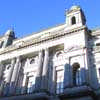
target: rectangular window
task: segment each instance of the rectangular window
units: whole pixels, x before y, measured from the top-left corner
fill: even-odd
[[[63,92],[64,86],[64,70],[60,70],[56,72],[56,79],[57,77],[56,82],[56,93],[58,94]]]
[[[35,88],[35,76],[33,75],[34,76],[29,76],[28,79],[27,89],[27,93],[32,93]]]

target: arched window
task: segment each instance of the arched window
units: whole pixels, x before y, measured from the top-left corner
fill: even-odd
[[[36,61],[35,60],[33,57],[30,61],[30,64],[32,64]]]
[[[56,53],[56,57],[60,56],[62,53],[61,51]]]
[[[71,20],[72,24],[72,25],[76,24],[76,19],[74,15]]]
[[[80,67],[79,63],[75,63],[72,65],[73,69],[73,84],[74,86],[82,84],[81,83],[81,78],[80,71]]]
[[[7,69],[8,71],[11,66],[9,63],[7,66]]]

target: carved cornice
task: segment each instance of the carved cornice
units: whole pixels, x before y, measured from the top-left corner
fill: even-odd
[[[50,32],[46,34],[48,35],[40,36],[39,36],[30,40],[31,41],[24,42],[20,45],[16,46],[15,44],[7,47],[0,51],[0,54],[2,54],[13,51],[19,49],[34,45],[35,47],[35,45],[39,45],[39,44],[47,41],[56,39],[64,37],[65,35],[69,35],[76,32],[86,29],[86,26],[82,26],[82,27],[75,28],[71,30],[64,31],[64,30],[65,29],[54,32]]]
[[[100,28],[96,28],[92,30],[91,31],[91,35],[94,36],[99,36],[100,34]]]

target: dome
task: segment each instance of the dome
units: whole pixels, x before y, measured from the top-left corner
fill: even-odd
[[[80,6],[73,6],[72,5],[71,10],[75,10],[80,9]]]

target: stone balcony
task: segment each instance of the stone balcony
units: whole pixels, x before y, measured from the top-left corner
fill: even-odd
[[[60,96],[61,100],[65,100],[65,98],[74,98],[81,97],[85,97],[89,96],[93,98],[97,97],[96,96],[95,93],[93,91],[89,86],[85,85],[81,86],[79,86],[70,88],[66,88],[62,94],[59,94],[59,98]],[[95,100],[97,99],[93,99]],[[71,99],[69,99],[69,100],[70,100]],[[83,100],[83,99],[82,98],[82,100]]]
[[[10,96],[0,97],[0,100],[48,100],[49,99],[49,95],[46,93],[33,93],[31,94],[23,94]]]

